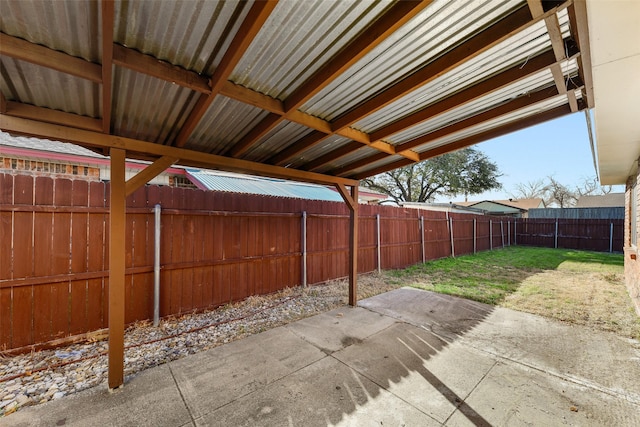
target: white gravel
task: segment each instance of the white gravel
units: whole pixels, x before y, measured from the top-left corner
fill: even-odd
[[[125,376],[133,375],[143,370],[259,332],[344,305],[346,301],[346,287],[344,282],[334,282],[326,285],[289,289],[268,296],[251,297],[244,301],[199,314],[192,314],[163,319],[158,327],[154,328],[150,322],[140,322],[128,328],[125,335]],[[0,416],[7,415],[23,407],[61,398],[79,391],[105,383],[107,379],[107,339],[102,338],[87,342],[15,356],[7,356],[0,353]]]

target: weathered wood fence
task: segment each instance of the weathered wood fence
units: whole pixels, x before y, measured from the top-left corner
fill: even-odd
[[[153,206],[161,204],[161,272],[160,315],[165,316],[196,311],[306,283],[314,284],[348,275],[348,210],[343,203],[313,201],[163,187],[146,186],[127,198],[126,287],[126,323],[153,317],[154,227]],[[0,350],[20,348],[107,327],[109,183],[0,174]],[[525,229],[512,219],[376,206],[361,205],[359,215],[359,239],[358,270],[362,272],[406,267],[422,261],[502,247],[523,239]],[[539,244],[549,246],[546,236]],[[306,239],[301,238],[306,228]]]

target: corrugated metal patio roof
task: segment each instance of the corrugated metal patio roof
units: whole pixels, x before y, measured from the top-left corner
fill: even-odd
[[[589,46],[581,45],[576,34],[587,26],[582,1],[469,0],[401,1],[354,0],[231,1],[18,1],[0,0],[1,128],[7,131],[67,140],[88,146],[104,144],[98,133],[253,162],[229,164],[229,169],[250,173],[254,163],[283,167],[255,173],[323,182],[322,176],[357,180],[586,108],[593,102],[582,53]],[[127,155],[148,159],[159,154],[130,150]],[[191,166],[197,161],[182,159],[177,162]],[[92,133],[72,132],[68,129],[84,129]]]

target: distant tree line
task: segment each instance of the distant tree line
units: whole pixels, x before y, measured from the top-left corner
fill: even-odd
[[[612,190],[612,186],[601,186],[596,177],[587,178],[583,180],[581,184],[572,188],[561,183],[551,175],[546,178],[519,184],[516,187],[514,192],[510,193],[511,197],[518,199],[541,198],[544,207],[556,207],[565,208],[575,206],[579,197],[590,195],[598,195],[609,194]]]

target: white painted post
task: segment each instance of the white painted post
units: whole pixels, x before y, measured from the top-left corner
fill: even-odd
[[[558,248],[558,219],[556,219],[555,224],[555,237],[554,248]]]
[[[422,263],[426,263],[426,258],[425,237],[424,222],[424,218],[422,215],[420,218],[420,227],[421,239],[422,259]]]
[[[302,286],[307,288],[307,212],[303,210],[302,215],[301,231],[302,261]]]
[[[452,217],[449,217],[449,225],[450,235],[451,247],[451,251],[452,257],[456,258],[455,257],[454,236],[453,231],[453,221]]]
[[[508,245],[510,248],[511,244],[511,238],[510,225],[510,221],[507,222],[508,240]]]
[[[381,231],[380,214],[376,214],[376,221],[377,251],[377,265],[378,273],[381,273]]]

